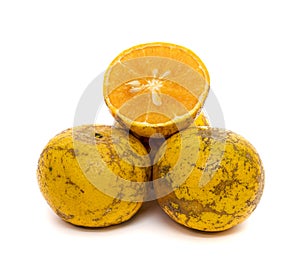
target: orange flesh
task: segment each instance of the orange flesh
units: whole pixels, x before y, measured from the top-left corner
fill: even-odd
[[[130,52],[125,51],[123,55],[119,60],[119,61],[124,62],[124,61],[136,58],[148,56],[157,56],[170,58],[176,60],[185,64],[188,65],[196,70],[198,70],[201,75],[205,77],[209,74],[205,74],[204,70],[199,70],[200,62],[199,64],[199,59],[194,58],[195,54],[191,52],[191,51],[187,49],[181,49],[174,45],[172,48],[171,44],[158,43],[156,44],[150,45],[148,46],[146,45],[136,49],[130,50]],[[207,78],[207,79],[209,83],[209,78]]]
[[[208,92],[210,80],[209,75],[205,66],[198,56],[188,49],[177,45],[158,42],[135,46],[122,52],[119,56],[116,57],[110,65],[106,75],[104,90],[104,94],[106,102],[114,115],[121,120],[144,123],[136,126],[150,126],[160,124],[165,124],[170,121],[174,123],[186,121],[195,116],[198,110],[202,107]]]
[[[123,84],[112,91],[109,95],[111,104],[117,108],[122,115],[133,118],[132,120],[142,122],[147,122],[152,124],[163,123],[173,119],[177,116],[184,115],[196,105],[198,100],[195,96],[184,87],[170,80],[154,78],[162,86],[156,90],[153,90],[153,87],[143,88],[143,85],[147,85],[153,81],[153,78],[144,78],[142,79],[135,79],[140,83],[139,87],[134,87],[127,83]],[[135,109],[141,108],[141,106],[146,107],[146,112],[134,114],[133,109],[124,107],[130,100],[135,107]],[[155,104],[155,100],[153,103],[152,94],[156,94],[155,98],[158,98],[160,105]],[[136,89],[137,88],[138,92],[131,92],[132,88]]]

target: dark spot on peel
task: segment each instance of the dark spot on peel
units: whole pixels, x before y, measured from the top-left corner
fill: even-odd
[[[95,133],[95,138],[102,138],[103,136],[103,135],[99,133]]]

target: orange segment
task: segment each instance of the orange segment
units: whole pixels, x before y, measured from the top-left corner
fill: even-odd
[[[150,43],[133,47],[121,53],[110,65],[106,72],[104,82],[104,95],[105,101],[115,118],[129,128],[138,135],[148,137],[156,133],[160,133],[166,136],[170,135],[186,127],[193,122],[193,120],[197,113],[202,107],[209,90],[209,76],[206,68],[200,58],[188,49],[177,45],[166,43]]]
[[[204,64],[200,58],[193,52],[187,48],[175,44],[162,42],[155,42],[151,43],[141,44],[130,48],[124,51],[115,58],[111,64],[118,62],[123,62],[127,60],[148,56],[154,56],[165,57],[176,60],[190,66],[194,69],[199,71],[203,77],[207,80],[208,84],[210,83],[209,75],[207,70]]]

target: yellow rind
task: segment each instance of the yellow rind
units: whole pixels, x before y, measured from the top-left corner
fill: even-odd
[[[147,151],[150,155],[150,159],[153,161],[156,154],[158,150],[163,143],[166,139],[167,138],[161,137],[156,137],[158,138],[150,137],[152,138],[146,137],[142,137],[131,131],[130,132],[137,138],[138,138],[145,147]],[[210,124],[209,120],[203,111],[201,111],[196,117],[194,121],[190,126],[190,127],[205,126],[210,126]],[[113,126],[117,128],[126,129],[126,126],[119,122],[115,121]]]
[[[192,125],[190,126],[210,126],[210,122],[207,116],[205,115],[203,111],[201,111],[199,115],[197,115]]]
[[[102,171],[98,166],[92,148],[96,149],[107,167],[117,176],[130,181],[144,182],[148,180],[150,175],[150,162],[149,158],[143,158],[146,167],[136,167],[133,163],[141,163],[141,158],[135,156],[147,154],[146,150],[138,140],[121,129],[113,129],[108,126],[98,126],[88,125],[86,126],[76,127],[76,136],[73,135],[75,129],[67,129],[51,139],[42,152],[38,163],[37,176],[40,189],[45,199],[56,214],[64,220],[75,225],[90,227],[104,227],[121,223],[129,219],[140,209],[142,202],[136,202],[124,201],[120,198],[110,196],[102,192],[88,180],[82,168],[86,162],[91,172],[95,172],[95,176]],[[132,157],[132,164],[122,160],[116,151],[112,142],[112,132],[119,139],[118,143],[122,149],[122,154]],[[124,193],[130,192],[137,193],[134,188],[118,188],[116,194],[120,196]],[[89,130],[93,133],[92,138],[86,135]]]
[[[170,137],[162,146],[159,150],[155,158],[156,163],[153,168],[153,180],[164,177],[169,173],[177,172],[172,181],[167,179],[164,183],[154,184],[156,195],[161,196],[158,200],[159,205],[173,220],[187,227],[203,231],[222,231],[230,228],[244,221],[255,209],[262,195],[264,184],[264,172],[261,160],[258,154],[254,148],[247,140],[233,132],[220,129],[198,127],[200,128],[189,128]],[[180,186],[176,185],[176,179],[183,175],[187,175],[185,180]],[[192,156],[196,157],[196,163],[191,162]],[[190,149],[182,149],[183,143],[181,142],[185,142],[185,147]],[[171,192],[165,196],[164,192]],[[192,148],[194,153],[189,154]]]

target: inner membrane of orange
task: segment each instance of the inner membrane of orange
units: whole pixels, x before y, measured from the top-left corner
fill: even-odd
[[[148,77],[146,78],[141,78],[129,81],[117,87],[109,93],[109,98],[111,103],[119,112],[121,114],[133,121],[143,122],[152,123],[150,124],[164,123],[168,121],[173,120],[177,117],[185,115],[194,108],[198,101],[197,97],[186,88],[173,81],[170,80],[152,77]]]

